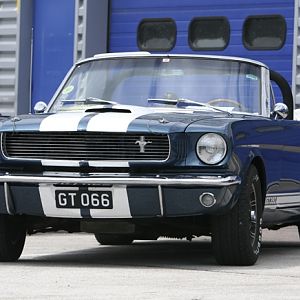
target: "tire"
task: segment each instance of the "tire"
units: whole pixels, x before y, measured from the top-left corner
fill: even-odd
[[[14,216],[4,215],[0,215],[0,262],[10,262],[17,261],[21,255],[24,247],[26,236],[26,227],[23,221],[20,217]]]
[[[228,265],[249,266],[255,264],[258,258],[260,251],[262,234],[262,230],[261,226],[262,222],[262,195],[261,184],[256,167],[253,164],[249,169],[245,184],[243,186],[237,203],[228,215],[214,217],[212,221],[212,240],[214,253],[217,263],[224,265]]]
[[[131,245],[134,240],[131,235],[121,234],[95,234],[95,237],[99,244],[104,245]]]

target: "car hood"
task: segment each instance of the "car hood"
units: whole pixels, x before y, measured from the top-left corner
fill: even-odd
[[[99,110],[84,112],[62,112],[54,114],[23,115],[7,119],[1,123],[0,131],[4,132],[19,131],[65,131],[63,132],[82,131],[111,132],[129,132],[162,133],[185,132],[190,125],[195,124],[198,128],[202,122],[204,127],[211,127],[216,124],[215,119],[223,120],[219,125],[225,126],[225,123],[228,124],[227,113],[198,110],[171,108],[173,109],[159,108],[140,108],[126,107],[126,109],[118,108],[119,109]],[[192,132],[195,125],[190,127]]]

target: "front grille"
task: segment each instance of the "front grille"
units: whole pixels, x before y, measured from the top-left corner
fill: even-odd
[[[86,160],[101,161],[106,160],[129,161],[165,161],[169,156],[170,147],[168,135],[158,134],[145,135],[143,134],[114,133],[80,132],[20,132],[18,133],[3,133],[2,138],[2,150],[4,155],[9,158],[18,159],[40,159],[63,160]]]

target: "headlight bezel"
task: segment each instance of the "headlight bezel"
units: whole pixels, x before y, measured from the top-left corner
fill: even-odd
[[[228,144],[226,139],[222,134],[214,132],[209,132],[202,134],[198,139],[196,145],[196,154],[199,160],[206,165],[209,165],[214,166],[220,164],[225,158],[228,152]],[[215,148],[220,149],[214,153],[209,161],[199,150],[201,146],[203,148],[201,149],[209,148],[209,145],[211,149],[211,152],[213,148]],[[212,147],[206,141],[206,145],[205,147],[205,142],[202,142],[206,139],[210,140],[214,138],[215,138],[220,141],[219,142],[218,147]],[[207,152],[203,154],[209,155],[209,151],[205,151]],[[199,145],[202,143],[204,145]],[[211,158],[213,157],[214,159]]]

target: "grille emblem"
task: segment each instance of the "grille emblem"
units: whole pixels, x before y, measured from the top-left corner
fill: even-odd
[[[145,136],[141,136],[140,139],[135,142],[135,144],[138,144],[140,148],[140,153],[145,153],[145,147],[147,144],[151,144],[153,142],[151,141],[145,141]]]

